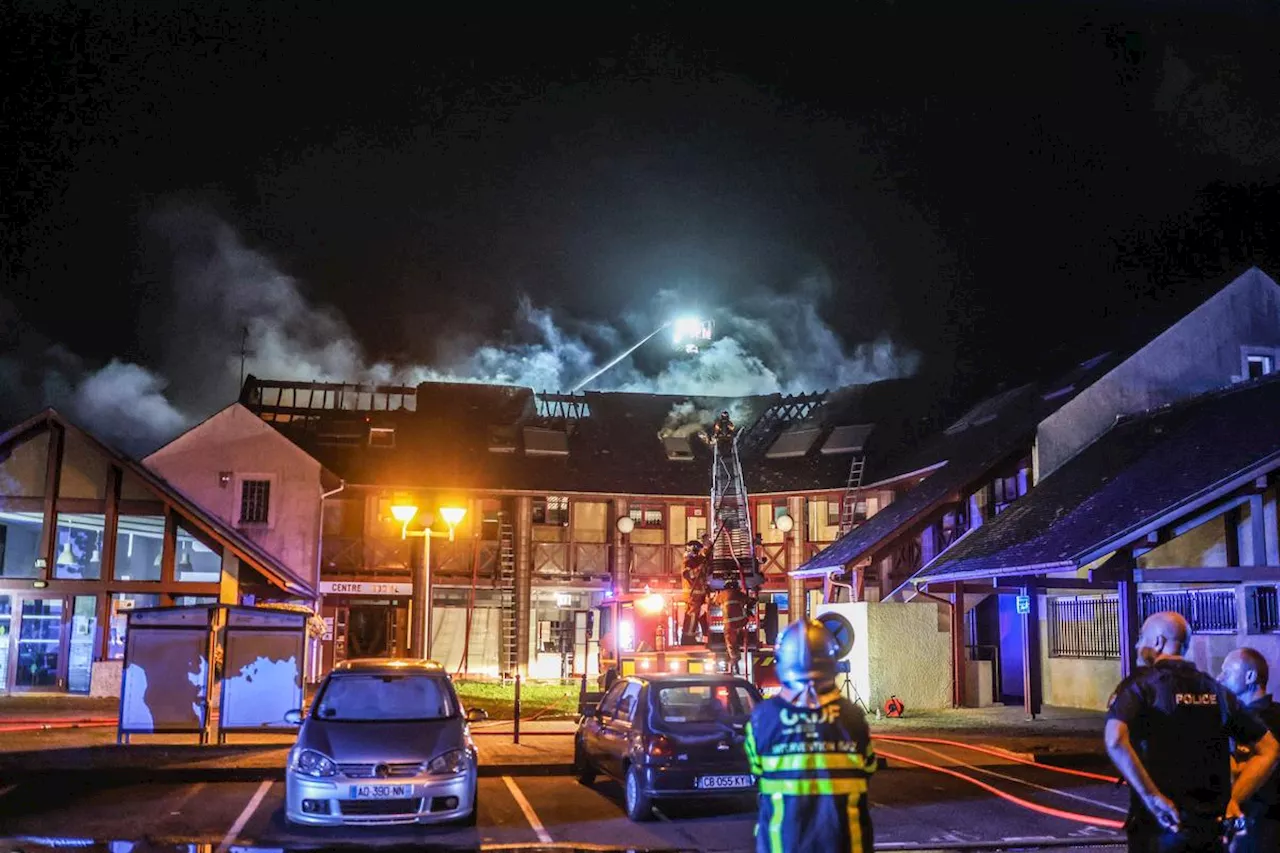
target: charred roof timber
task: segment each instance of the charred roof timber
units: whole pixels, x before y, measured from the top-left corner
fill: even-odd
[[[240,402],[247,407],[259,413],[276,413],[303,414],[324,411],[374,412],[416,411],[417,389],[410,386],[380,386],[345,383],[297,382],[261,380],[251,375],[246,379]]]

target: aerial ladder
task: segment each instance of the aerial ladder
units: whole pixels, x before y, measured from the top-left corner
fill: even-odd
[[[745,592],[756,589],[764,583],[764,577],[760,570],[748,498],[738,451],[739,432],[723,413],[709,441],[713,449],[712,487],[710,496],[713,530],[708,542],[709,564],[709,587],[713,590],[723,590],[733,581]]]

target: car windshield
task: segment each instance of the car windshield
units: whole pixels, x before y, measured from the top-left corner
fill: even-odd
[[[445,677],[417,674],[348,674],[331,677],[317,698],[315,716],[327,721],[350,722],[439,720],[457,715],[457,707],[450,683]]]
[[[719,683],[694,683],[661,687],[658,692],[658,708],[660,717],[664,722],[673,724],[736,721],[749,716],[755,704],[755,700],[749,689],[742,685]]]

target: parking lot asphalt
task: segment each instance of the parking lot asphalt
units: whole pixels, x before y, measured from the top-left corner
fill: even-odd
[[[169,844],[206,844],[210,853],[255,848],[275,851],[351,845],[486,849],[570,845],[585,849],[753,851],[754,814],[750,802],[662,802],[655,821],[633,824],[622,812],[620,787],[605,779],[588,788],[565,776],[493,776],[480,779],[478,825],[474,828],[393,827],[389,828],[315,829],[290,826],[283,818],[284,783],[277,780],[181,783],[115,784],[108,774],[83,774],[75,778],[34,777],[0,789],[0,838],[15,839],[23,850],[55,845],[142,841],[153,847]],[[965,779],[901,763],[876,775],[870,792],[878,849],[927,850],[986,844],[1003,844],[1007,848],[1069,843],[1079,851],[1121,840],[1119,830],[1107,825],[1124,816],[1124,791],[1094,779],[1067,776],[993,756],[976,756],[936,746],[896,746],[901,755],[943,766],[1042,810],[1021,806]],[[1075,820],[1056,816],[1059,812],[1079,813]]]

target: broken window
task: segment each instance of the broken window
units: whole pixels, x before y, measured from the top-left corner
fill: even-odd
[[[550,496],[543,498],[535,498],[533,502],[532,519],[533,523],[537,524],[558,525],[563,526],[568,524],[569,515],[567,497],[559,496]]]

